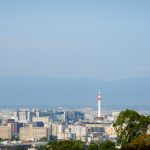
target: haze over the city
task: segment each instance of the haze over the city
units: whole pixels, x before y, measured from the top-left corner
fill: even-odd
[[[81,1],[77,0],[73,1],[65,0],[46,1],[28,0],[24,1],[10,0],[0,1],[0,100],[5,104],[13,103],[28,104],[29,102],[33,104],[45,102],[45,104],[61,104],[66,103],[76,104],[76,100],[82,104],[87,100],[87,105],[93,104],[94,99],[96,103],[96,93],[99,88],[101,89],[105,102],[112,104],[115,102],[136,104],[138,102],[149,103],[150,97],[149,93],[150,81],[150,41],[150,8],[149,10],[150,3],[148,0],[144,1],[137,0],[115,1],[91,1],[85,0]]]

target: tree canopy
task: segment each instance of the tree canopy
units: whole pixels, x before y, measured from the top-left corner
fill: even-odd
[[[67,140],[63,140],[65,141],[60,141],[52,142],[47,145],[44,147],[42,148],[45,150],[83,150],[84,146],[84,143],[81,141],[76,140],[78,141]]]
[[[115,145],[114,143],[110,141],[100,142],[92,142],[88,145],[87,146],[84,142],[76,140],[75,141],[71,140],[66,140],[62,141],[59,141],[51,142],[45,146],[43,147],[39,147],[39,150],[100,150],[98,149],[103,150],[115,150]]]
[[[131,150],[138,150],[136,149],[141,150],[150,150],[150,134],[142,134],[144,135],[140,135],[138,138],[134,139],[131,143],[129,143],[128,149]]]
[[[93,142],[88,146],[87,150],[98,150],[99,148],[99,144],[95,142]]]
[[[128,145],[132,140],[136,138],[140,135],[145,134],[147,132],[148,126],[150,123],[150,117],[148,116],[141,115],[135,111],[134,110],[130,110],[126,109],[128,110],[123,111],[122,110],[117,118],[116,123],[115,121],[114,126],[116,130],[118,137],[118,143],[120,143],[122,148],[123,149],[127,149]]]
[[[102,150],[116,150],[115,145],[116,144],[110,141],[105,141],[101,143],[100,142],[99,149]]]

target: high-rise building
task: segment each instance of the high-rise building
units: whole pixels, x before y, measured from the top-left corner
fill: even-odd
[[[39,117],[39,113],[40,115],[38,108],[36,111],[36,117]]]
[[[20,109],[17,114],[18,116],[18,117],[19,122],[28,123],[26,122],[30,121],[30,113],[28,109]]]
[[[61,122],[65,122],[65,112],[63,111],[55,111],[57,112],[53,112],[51,118],[53,121]]]
[[[21,127],[19,133],[19,138],[22,140],[38,140],[43,137],[48,137],[48,131],[46,127],[33,127],[33,126],[31,123],[30,125],[25,127]]]
[[[10,139],[11,137],[11,126],[10,125],[6,126],[2,125],[1,127],[0,125],[0,138],[5,139]]]
[[[84,120],[84,113],[81,111],[66,111],[65,114],[65,121],[69,123],[70,124],[80,121],[80,120]]]

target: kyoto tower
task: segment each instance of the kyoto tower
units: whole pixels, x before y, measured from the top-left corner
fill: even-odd
[[[101,99],[102,101],[100,90],[98,93],[98,116],[96,117],[101,118]]]

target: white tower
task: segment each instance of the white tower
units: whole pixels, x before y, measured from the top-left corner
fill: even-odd
[[[98,93],[98,118],[102,117],[101,116],[101,99],[102,101],[100,90]]]

